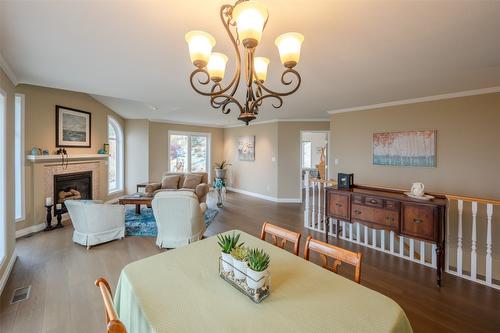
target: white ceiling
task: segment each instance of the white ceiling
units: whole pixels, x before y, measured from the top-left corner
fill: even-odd
[[[303,82],[299,92],[285,98],[283,108],[276,110],[267,102],[259,116],[259,120],[294,118],[327,118],[325,111],[481,88],[500,86],[500,1],[351,1],[261,0],[269,8],[270,18],[257,54],[269,56],[271,60],[269,82],[276,82],[270,86],[279,90],[279,74],[282,69],[274,42],[276,36],[287,31],[299,31],[305,35],[301,61],[296,69],[302,74]],[[218,43],[214,49],[232,55],[229,42],[219,21],[219,6],[229,1],[215,0],[139,1],[9,1],[0,1],[0,52],[19,82],[84,92],[91,94],[126,118],[144,118],[209,124],[228,125],[238,123],[236,113],[226,116],[209,107],[208,99],[195,93],[189,85],[188,77],[192,69],[183,35],[190,30],[204,30],[215,36]],[[235,60],[231,55],[227,73],[232,74]],[[159,106],[156,112],[150,106]]]

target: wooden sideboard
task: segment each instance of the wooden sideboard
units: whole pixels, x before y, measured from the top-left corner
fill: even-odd
[[[444,266],[446,200],[438,197],[429,201],[410,198],[400,191],[381,189],[359,186],[349,189],[339,189],[335,187],[326,187],[326,216],[335,219],[352,223],[360,223],[371,228],[392,231],[399,235],[436,244],[437,286],[441,286],[441,277]]]

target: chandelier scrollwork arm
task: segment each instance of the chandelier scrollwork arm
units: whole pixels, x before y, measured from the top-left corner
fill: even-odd
[[[263,31],[267,25],[269,17],[267,8],[257,1],[241,0],[236,0],[233,5],[227,4],[220,6],[219,17],[235,52],[235,67],[233,75],[230,81],[223,84],[228,58],[225,54],[211,51],[216,42],[214,37],[208,33],[201,31],[189,31],[185,37],[188,43],[192,63],[196,67],[190,75],[190,83],[192,87],[198,94],[210,97],[210,105],[226,114],[231,113],[231,107],[239,109],[240,114],[237,118],[247,124],[255,119],[265,99],[273,99],[272,107],[279,108],[283,105],[283,97],[295,93],[299,88],[302,80],[300,74],[294,69],[299,60],[301,46],[304,36],[299,33],[291,32],[278,36],[275,41],[279,51],[281,61],[285,68],[280,77],[280,81],[286,91],[275,91],[266,86],[269,59],[265,57],[255,57],[255,53]],[[234,97],[240,86],[246,88],[246,95],[245,100],[239,101]],[[244,46],[244,51],[240,51],[240,46]]]

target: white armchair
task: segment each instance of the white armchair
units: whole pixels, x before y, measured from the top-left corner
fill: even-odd
[[[100,201],[84,200],[68,200],[65,203],[74,228],[73,238],[73,242],[86,246],[88,250],[91,246],[117,239],[124,238],[125,232],[125,208],[121,205],[116,205],[104,204]]]
[[[175,248],[183,246],[201,239],[205,230],[204,213],[207,207],[205,203],[200,204],[197,196],[193,193],[189,191],[175,191],[171,192],[158,192],[152,201],[152,207],[158,229],[158,233],[156,242],[157,246],[164,248]]]

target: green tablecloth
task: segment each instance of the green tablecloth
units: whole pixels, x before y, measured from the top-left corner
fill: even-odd
[[[241,233],[241,240],[249,246],[262,248],[271,255],[271,295],[260,304],[256,304],[218,276],[218,258],[220,254],[216,236],[129,264],[122,270],[115,297],[115,303],[120,318],[126,326],[129,333],[168,332],[315,332],[395,332],[399,333],[412,332],[408,319],[399,305],[389,298],[377,292],[362,286],[243,232],[236,231]]]

